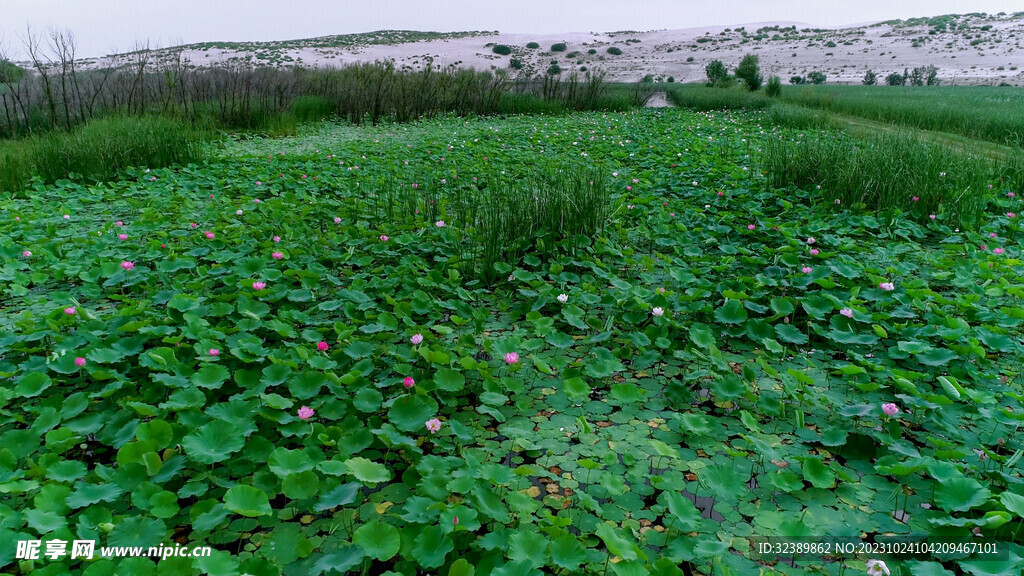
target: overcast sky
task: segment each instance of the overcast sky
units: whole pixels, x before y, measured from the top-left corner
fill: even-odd
[[[827,26],[952,13],[1024,11],[1024,0],[716,0],[419,0],[311,0],[0,0],[0,44],[17,58],[25,58],[21,40],[27,24],[41,33],[52,27],[70,29],[76,36],[79,56],[89,57],[130,50],[138,42],[148,40],[153,47],[205,41],[247,41],[282,40],[388,29],[437,31],[492,30],[517,33],[540,33],[672,29],[712,25],[728,25],[770,21],[794,21]]]

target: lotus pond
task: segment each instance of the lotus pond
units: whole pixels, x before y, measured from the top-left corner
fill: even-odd
[[[1024,567],[1021,366],[1024,278],[1019,194],[995,180],[980,229],[958,230],[943,217],[912,217],[912,190],[903,211],[872,213],[829,200],[826,190],[772,190],[758,162],[766,139],[802,136],[758,124],[758,115],[645,110],[631,113],[436,121],[374,128],[320,125],[291,140],[245,139],[224,144],[211,161],[170,169],[134,169],[114,183],[89,185],[65,180],[0,205],[0,565],[10,574],[494,575],[579,574],[648,575],[864,574],[871,556],[791,558],[756,553],[758,538],[864,538],[916,534],[930,540],[998,543],[1004,555],[994,561],[957,553],[885,561],[893,575],[1019,575]],[[14,541],[80,539],[108,546],[210,545],[215,551],[203,558],[17,559]],[[562,229],[524,227],[554,214]]]

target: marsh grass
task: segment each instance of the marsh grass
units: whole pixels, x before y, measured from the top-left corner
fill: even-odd
[[[943,221],[961,226],[973,226],[978,222],[988,200],[995,196],[988,185],[995,184],[1019,190],[1024,184],[1024,164],[1019,157],[997,162],[962,154],[945,147],[924,143],[911,133],[884,134],[861,140],[839,133],[829,133],[796,140],[767,140],[763,158],[763,169],[767,171],[772,184],[778,188],[793,186],[810,190],[820,185],[819,202],[833,206],[837,199],[843,207],[862,207],[873,211],[900,210],[909,212],[922,221],[932,214],[942,215]]]
[[[433,226],[439,220],[445,220],[456,234],[463,235],[459,254],[453,255],[462,272],[489,284],[499,279],[502,271],[514,266],[527,254],[545,256],[557,250],[575,251],[604,228],[612,211],[611,195],[600,171],[591,168],[551,166],[544,170],[536,170],[531,178],[513,181],[494,177],[483,177],[475,184],[444,183],[436,179],[413,188],[407,183],[400,183],[393,179],[379,180],[372,185],[375,216],[392,222]]]
[[[202,156],[204,134],[183,122],[165,117],[109,117],[89,122],[70,134],[52,132],[19,141],[0,143],[0,191],[16,191],[24,189],[35,175],[48,184],[72,175],[96,181],[114,178],[125,169],[131,166],[154,168],[195,161]]]

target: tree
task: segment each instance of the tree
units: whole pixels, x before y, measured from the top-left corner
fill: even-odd
[[[707,85],[720,87],[728,85],[730,82],[730,75],[724,64],[719,60],[713,60],[705,68],[708,80]]]
[[[870,68],[866,73],[862,81],[862,85],[877,85],[877,74],[873,72]]]
[[[916,67],[911,71],[910,80],[910,84],[913,86],[924,86],[924,72],[922,67]]]
[[[937,75],[938,69],[933,65],[928,65],[924,70],[925,81],[926,85],[931,86],[939,85],[939,80],[938,82]]]
[[[887,85],[892,86],[900,86],[904,85],[905,81],[903,75],[894,72],[887,75],[886,80]]]
[[[801,76],[793,76],[789,79],[790,84],[795,84],[797,85],[806,83],[805,78]]]
[[[742,80],[746,83],[748,90],[754,91],[760,88],[763,83],[763,78],[759,69],[759,58],[755,55],[749,54],[744,56],[736,70],[736,77]]]
[[[770,97],[778,97],[781,93],[781,79],[777,76],[771,76],[768,81],[765,90],[766,95]]]
[[[813,71],[807,75],[807,80],[814,84],[825,84],[827,77],[825,74],[818,71]]]

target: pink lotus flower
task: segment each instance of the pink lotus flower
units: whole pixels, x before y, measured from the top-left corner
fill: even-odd
[[[261,200],[258,198],[254,198],[253,201],[255,203],[261,203]]]
[[[121,263],[122,270],[123,269],[127,271],[132,270],[135,266],[133,262],[127,261],[125,261]]]
[[[410,339],[410,342],[414,345],[418,345],[423,342],[423,337],[421,334],[417,333],[418,334],[414,334]]]
[[[211,231],[206,231],[204,234],[207,239],[213,239],[215,238],[215,234]]]
[[[935,220],[936,219],[936,215],[934,214],[930,214],[929,217],[931,220]]]
[[[122,233],[118,235],[118,239],[124,241],[122,240],[127,240],[128,236],[127,234]]]
[[[840,310],[840,314],[844,316],[849,318],[853,318],[853,310],[850,308],[844,308]]]
[[[210,348],[208,352],[211,357],[215,357],[220,355],[220,353],[219,349],[214,348]]]
[[[266,288],[266,283],[261,281],[257,281],[253,282],[252,287],[256,290],[262,290]]]
[[[899,408],[893,403],[882,403],[882,409],[885,414],[891,416],[896,414],[900,412]]]
[[[894,289],[894,284],[890,282],[882,282],[878,284],[879,288],[885,291],[893,291]]]
[[[654,307],[652,310],[652,315],[656,317],[661,317],[664,313],[664,309],[661,307]]]
[[[428,431],[435,433],[440,430],[441,426],[441,422],[438,418],[434,418],[426,421],[425,425]]]
[[[626,187],[627,191],[631,191],[632,190],[632,186],[631,185],[627,185]]]
[[[459,520],[458,516],[453,516],[452,523],[452,524],[456,526],[459,524]]]
[[[82,367],[86,365],[86,359],[82,357],[76,357],[74,361],[75,365],[79,367]]]
[[[807,244],[813,244],[816,242],[815,238],[811,237],[808,237],[806,241]]]
[[[722,191],[718,191],[717,194],[717,196],[722,197],[724,196],[724,192]]]
[[[273,242],[277,243],[281,241],[281,237],[276,235],[272,237]]]
[[[802,273],[807,274],[811,273],[813,268],[806,266],[801,269]]]
[[[243,211],[240,209],[236,211],[236,215],[240,216],[243,215]]]
[[[811,248],[810,251],[810,255],[815,256],[819,254],[819,250],[815,248]]]
[[[262,185],[262,182],[260,181],[256,181],[256,185]]]
[[[1007,197],[1012,198],[1016,197],[1015,196],[1015,193],[1011,191],[1012,192],[1007,192]]]
[[[27,258],[32,256],[32,253],[29,251],[27,250],[22,253],[23,258],[24,257]]]
[[[66,220],[68,220],[70,219],[70,215],[65,214],[64,216],[63,214],[63,218]]]
[[[284,257],[283,253],[279,252],[273,252],[272,254],[272,258],[278,260],[283,258]]]
[[[167,248],[166,247],[166,244],[163,244],[163,243],[159,246],[163,249]]]
[[[659,287],[658,289],[658,293],[663,294],[667,291],[666,290],[664,287]]]
[[[390,238],[386,235],[382,235],[381,234],[380,239],[383,242],[387,242],[389,239]]]
[[[917,196],[913,196],[911,200],[916,203],[917,202],[919,201],[919,197]]]
[[[841,199],[836,198],[834,202],[836,205],[840,205],[841,203]]]
[[[303,420],[308,420],[314,415],[315,411],[311,408],[307,406],[302,406],[298,411],[298,417]]]
[[[117,226],[123,226],[123,222],[121,221],[116,221],[115,224]]]
[[[747,226],[748,230],[755,230],[756,226],[754,224],[750,224]]]
[[[328,343],[325,341],[321,341],[317,343],[317,350],[320,351],[327,351],[329,347]]]
[[[192,229],[194,229],[198,227],[198,224],[193,222],[189,224]]]
[[[1004,253],[1004,249],[1000,247],[998,248],[993,249],[993,253],[997,255],[1000,255]]]
[[[341,219],[340,217],[336,217],[333,219],[334,223],[339,224],[341,223]]]
[[[505,355],[504,359],[507,364],[512,365],[519,363],[519,355],[515,352],[510,352]]]
[[[415,384],[415,380],[411,377],[405,377],[403,381],[403,386],[407,389],[408,389],[412,388]]]
[[[1007,212],[1006,215],[1009,218],[1015,218],[1016,214],[1012,212]]]
[[[568,299],[568,295],[564,294],[559,294],[556,299],[561,303],[563,304],[567,303]]]
[[[443,220],[439,220],[435,223],[436,227],[441,228],[446,226],[446,224]]]
[[[990,238],[996,238],[997,236],[998,235],[994,232],[993,232],[989,234]]]

